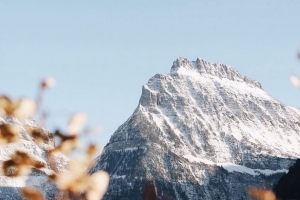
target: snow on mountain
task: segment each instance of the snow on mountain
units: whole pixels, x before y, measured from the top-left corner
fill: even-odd
[[[271,187],[288,169],[300,155],[300,115],[298,110],[287,106],[275,99],[264,91],[260,83],[242,75],[231,66],[213,63],[200,59],[192,62],[184,58],[178,58],[173,64],[170,73],[166,75],[158,74],[153,77],[143,87],[139,105],[130,118],[122,125],[115,132],[99,157],[91,173],[101,169],[108,171],[112,177],[106,199],[141,199],[145,193],[145,184],[150,181],[154,184],[156,196],[162,199],[231,199],[251,199],[247,194],[248,187]]]
[[[67,157],[60,153],[56,153],[53,159],[49,160],[47,155],[47,151],[54,148],[54,142],[51,138],[49,132],[49,141],[44,143],[36,144],[33,138],[26,132],[26,128],[42,128],[34,120],[30,119],[25,120],[24,124],[20,123],[17,119],[11,117],[5,116],[0,116],[0,124],[10,124],[18,126],[21,130],[18,142],[12,143],[5,145],[0,145],[0,166],[4,161],[8,160],[13,153],[18,150],[27,153],[30,157],[39,162],[44,163],[45,167],[39,170],[33,170],[29,176],[24,176],[12,177],[0,175],[0,199],[12,200],[23,199],[20,193],[20,188],[27,186],[31,186],[39,188],[44,193],[45,199],[54,199],[57,192],[54,184],[49,183],[47,175],[57,172],[64,171],[67,169],[68,161]]]

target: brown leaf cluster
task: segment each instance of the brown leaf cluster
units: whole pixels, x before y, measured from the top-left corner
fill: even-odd
[[[39,144],[40,143],[45,143],[49,142],[50,138],[49,134],[44,129],[40,128],[29,128],[25,130],[27,131],[27,133],[33,138],[35,143]]]
[[[66,154],[70,154],[72,151],[72,150],[76,149],[78,145],[77,146],[78,139],[77,135],[68,135],[64,134],[58,130],[56,130],[54,134],[54,137],[58,138],[59,140],[58,146],[57,146],[53,149],[49,151],[50,155],[51,155],[56,152],[61,152]]]
[[[26,175],[30,172],[31,168],[39,168],[37,169],[44,168],[45,166],[45,164],[41,162],[35,160],[29,156],[25,153],[20,151],[16,151],[12,156],[11,154],[11,159],[8,160],[3,162],[3,166],[2,166],[4,174],[7,176],[15,176]]]
[[[87,114],[83,112],[82,112],[74,114],[70,117],[68,127],[68,133],[66,134],[64,134],[58,130],[55,131],[54,136],[59,139],[59,145],[49,152],[51,154],[58,151],[67,154],[69,154],[78,147],[78,137],[87,118]]]
[[[98,149],[95,145],[91,144],[86,148],[84,152],[84,156],[80,158],[72,158],[69,162],[68,171],[55,174],[48,176],[50,180],[56,183],[58,189],[68,195],[64,195],[66,200],[71,196],[80,199],[83,195],[87,200],[101,199],[104,195],[107,189],[109,182],[109,177],[108,173],[104,171],[100,171],[95,173],[91,175],[87,174],[90,166],[92,166],[94,155],[97,153]],[[58,145],[53,149],[49,151],[49,157],[53,156],[55,152],[62,152],[67,155],[71,155],[74,150],[79,150],[78,137],[81,130],[86,119],[86,113],[79,113],[72,116],[69,121],[68,131],[67,135],[58,130],[54,133],[54,137],[56,137],[59,141]]]
[[[68,195],[64,195],[66,200],[71,196],[79,199],[83,196],[89,200],[97,199],[101,199],[104,195],[107,189],[109,182],[109,176],[107,172],[101,171],[95,173],[91,175],[87,174],[91,165],[92,167],[93,159],[94,155],[97,153],[98,149],[95,145],[91,144],[85,149],[83,158],[72,158],[69,162],[69,167],[68,171],[55,174],[48,176],[50,180],[55,182],[59,190]],[[53,156],[55,152],[62,152],[67,155],[71,155],[74,150],[80,150],[78,142],[78,137],[86,120],[87,116],[85,113],[78,113],[70,117],[68,128],[68,133],[65,134],[58,130],[54,133],[54,137],[56,137],[59,141],[58,145],[53,149],[49,151],[49,157]]]
[[[19,126],[7,124],[0,124],[0,145],[8,144],[10,143],[17,142],[19,139],[19,133],[21,130],[21,128]]]
[[[86,153],[84,157],[80,159],[76,158],[71,159],[69,163],[69,168],[67,172],[62,172],[49,176],[50,180],[54,181],[59,189],[64,192],[65,192],[71,196],[76,197],[79,199],[82,194],[84,194],[85,198],[89,200],[97,199],[101,199],[104,195],[107,189],[109,181],[109,177],[108,173],[104,171],[100,171],[95,173],[91,175],[87,174],[91,161],[92,163],[93,156],[97,151],[96,145],[91,145],[86,149]]]

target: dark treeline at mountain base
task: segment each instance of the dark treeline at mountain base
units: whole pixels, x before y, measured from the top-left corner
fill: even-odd
[[[289,200],[291,199],[296,200],[300,200],[300,159],[298,159],[294,165],[289,168],[289,172],[281,177],[277,184],[274,187],[274,191],[277,197],[283,200]]]

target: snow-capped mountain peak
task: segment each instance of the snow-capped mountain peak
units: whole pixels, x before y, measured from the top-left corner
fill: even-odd
[[[233,81],[241,82],[245,82],[251,86],[257,87],[261,89],[262,89],[262,87],[260,83],[251,79],[251,78],[244,76],[243,76],[234,68],[228,65],[224,64],[215,63],[209,62],[201,58],[197,58],[196,61],[189,61],[189,60],[185,58],[180,57],[175,61],[173,63],[170,74],[171,73],[178,73],[194,75],[194,76],[201,75],[209,75],[217,77],[221,79],[227,79]]]
[[[156,193],[160,198],[167,194],[175,199],[251,199],[247,195],[247,187],[252,186],[264,187],[274,183],[291,166],[295,158],[300,158],[300,116],[298,112],[278,101],[263,91],[260,83],[243,76],[233,67],[222,64],[211,63],[201,59],[190,61],[184,58],[178,58],[173,64],[170,73],[166,75],[158,74],[153,77],[143,87],[139,105],[132,115],[111,137],[96,165],[91,172],[101,169],[107,170],[111,175],[112,179],[107,199],[113,199],[125,194],[127,199],[140,199],[143,192],[143,184],[150,180],[154,182]]]

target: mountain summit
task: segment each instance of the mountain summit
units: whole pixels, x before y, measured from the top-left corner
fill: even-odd
[[[108,171],[111,177],[109,189],[104,199],[141,199],[149,194],[148,186],[151,185],[152,193],[159,199],[193,200],[200,199],[206,200],[227,199],[251,199],[247,193],[248,187],[272,187],[277,181],[300,156],[300,110],[286,106],[266,93],[259,82],[250,79],[241,75],[233,67],[222,64],[211,63],[201,59],[190,61],[184,58],[178,58],[173,64],[170,73],[166,75],[158,74],[151,78],[142,89],[142,95],[138,106],[131,117],[115,131],[90,173],[101,169]]]

